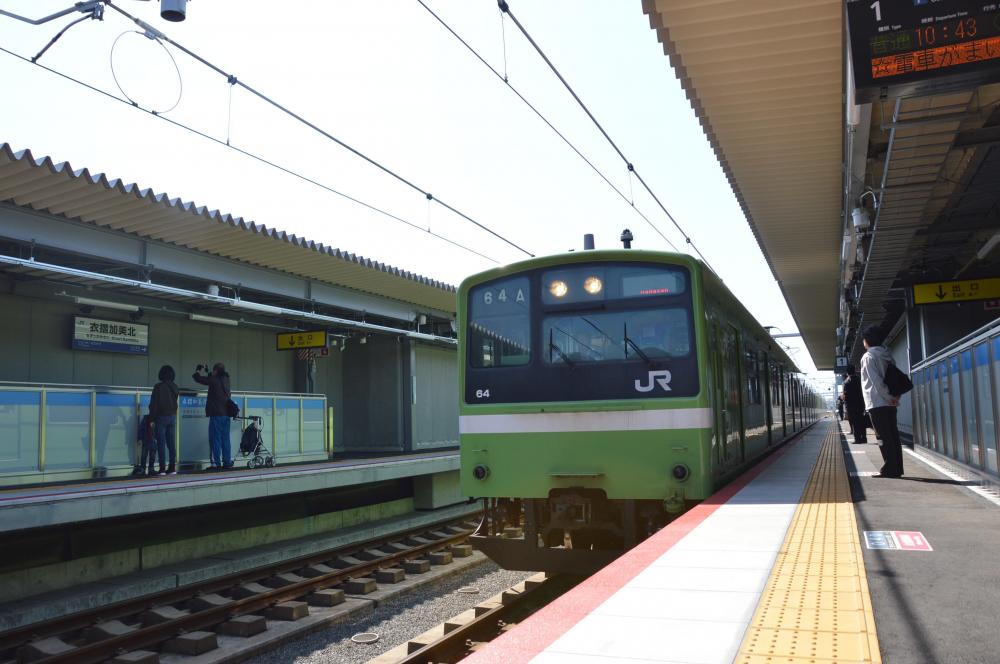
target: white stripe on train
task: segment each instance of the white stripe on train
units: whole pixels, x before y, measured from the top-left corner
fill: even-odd
[[[704,429],[713,427],[713,412],[711,408],[686,408],[678,409],[612,411],[600,412],[579,412],[465,415],[460,416],[459,427],[461,434],[544,433],[613,431],[638,431],[676,429]]]

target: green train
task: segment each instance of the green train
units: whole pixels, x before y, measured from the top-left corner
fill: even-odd
[[[626,249],[585,251],[528,260],[471,276],[459,288],[460,426],[461,487],[466,496],[484,499],[485,517],[472,542],[506,569],[585,573],[598,569],[712,493],[778,445],[822,416],[821,402],[801,378],[793,362],[710,269],[689,255]]]

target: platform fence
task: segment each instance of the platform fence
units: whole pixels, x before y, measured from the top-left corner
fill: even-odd
[[[0,486],[126,475],[138,461],[141,450],[137,442],[138,422],[148,410],[151,389],[134,387],[7,383],[0,382]],[[327,421],[331,419],[325,395],[251,392],[234,392],[232,398],[240,407],[242,416],[262,416],[264,441],[275,455],[277,463],[328,459],[332,440],[327,431]],[[197,468],[207,465],[209,461],[208,419],[204,413],[206,391],[181,390],[174,443],[180,468]],[[246,464],[238,453],[243,421],[233,421],[230,434],[232,452],[238,464]]]
[[[912,402],[915,443],[992,476],[998,476],[997,446],[1000,439],[1000,400],[1000,318],[914,365],[911,372],[914,385]]]

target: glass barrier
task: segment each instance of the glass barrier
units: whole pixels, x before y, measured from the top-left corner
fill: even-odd
[[[41,392],[28,392],[0,389],[0,446],[0,473],[25,472],[38,471],[40,462],[41,413]]]
[[[0,481],[36,481],[39,473],[78,477],[102,474],[109,470],[121,476],[136,463],[141,450],[138,440],[138,421],[148,410],[150,389],[0,384]],[[275,455],[275,463],[314,460],[327,458],[327,405],[325,395],[234,393],[232,398],[241,408],[240,416],[261,416],[264,445]],[[180,396],[175,441],[178,463],[187,467],[208,465],[210,456],[208,429],[209,421],[205,414],[206,393],[185,392]],[[246,465],[239,447],[246,420],[235,420],[230,423],[231,454],[236,466]]]
[[[912,372],[916,379],[913,393],[915,417],[921,422],[914,435],[916,443],[934,450],[966,465],[994,476],[998,475],[997,447],[1000,442],[1000,321],[995,321],[913,367]]]

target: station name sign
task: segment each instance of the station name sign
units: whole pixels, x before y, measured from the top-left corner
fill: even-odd
[[[106,320],[77,316],[74,320],[72,343],[72,348],[82,350],[90,350],[144,355],[148,354],[148,325],[131,322],[126,322]]]
[[[919,96],[942,90],[975,85],[1000,79],[1000,2],[957,0],[849,0],[847,5],[850,42],[857,103],[871,102],[889,96]]]

